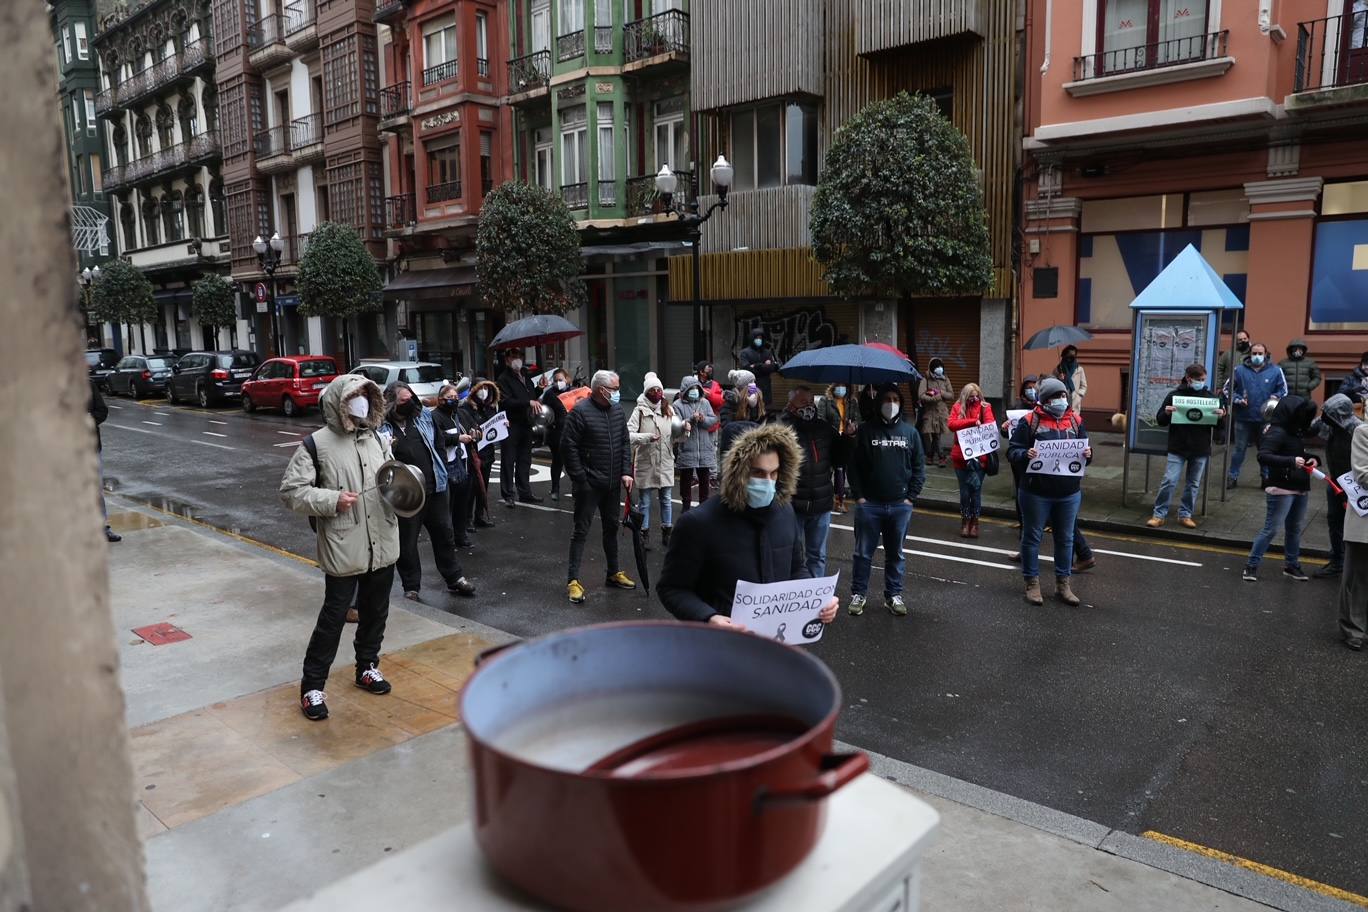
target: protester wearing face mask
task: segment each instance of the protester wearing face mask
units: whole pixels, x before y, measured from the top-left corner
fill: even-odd
[[[543,499],[533,494],[530,484],[532,437],[532,421],[541,413],[542,407],[535,389],[523,370],[523,358],[515,351],[507,353],[504,367],[498,374],[497,381],[504,410],[509,420],[509,434],[501,444],[501,497],[505,506],[512,507],[518,502],[541,504]]]
[[[1033,374],[1024,376],[1019,389],[1019,398],[1013,406],[1013,410],[1028,412],[1036,407],[1037,401],[1037,385],[1039,378]],[[1016,528],[1020,529],[1022,525],[1022,514],[1019,495],[1024,467],[1010,462],[1013,478],[1014,504],[1017,519]],[[1000,425],[1003,436],[1010,438],[1011,428],[1010,418],[1005,418]]]
[[[708,398],[704,395],[697,374],[682,378],[679,397],[673,406],[685,427],[685,438],[678,442],[675,464],[679,482],[683,513],[689,511],[692,505],[693,491],[696,481],[699,504],[708,499],[710,480],[716,471],[717,461],[716,440],[720,423]]]
[[[779,364],[774,351],[770,346],[768,338],[763,329],[757,327],[752,331],[747,345],[738,355],[738,363],[740,367],[751,372],[755,377],[754,382],[764,403],[772,401],[771,377],[778,370]]]
[[[819,416],[811,390],[803,385],[791,390],[787,408],[778,420],[795,432],[803,458],[792,504],[803,530],[806,568],[809,576],[816,578],[826,576],[827,544],[834,497],[832,470],[834,454],[849,438],[839,437],[831,424]]]
[[[1218,359],[1215,390],[1223,395],[1227,392],[1225,386],[1232,374],[1231,354],[1228,350],[1222,352]],[[1235,365],[1247,363],[1251,344],[1248,332],[1241,328],[1236,334]]]
[[[1362,422],[1354,414],[1352,401],[1342,393],[1327,398],[1320,418],[1311,425],[1309,437],[1326,439],[1326,471],[1332,479],[1337,479],[1351,470],[1351,452],[1354,435]],[[1339,576],[1343,569],[1345,552],[1344,535],[1348,500],[1344,492],[1325,485],[1326,513],[1331,553],[1328,564],[1313,574],[1316,578],[1331,578]]]
[[[479,449],[477,439],[466,448],[472,470],[472,514],[468,519],[468,531],[473,532],[479,529],[492,527],[494,523],[489,510],[490,502],[489,486],[493,467],[498,454],[497,448],[492,445]],[[479,435],[481,426],[500,411],[500,396],[498,388],[491,380],[478,379],[459,409],[459,416],[463,427],[470,429],[472,435]]]
[[[1088,440],[1081,419],[1069,408],[1069,391],[1062,381],[1052,377],[1038,383],[1038,405],[1018,422],[1009,442],[1008,455],[1009,462],[1024,468],[1020,496],[1023,519],[1021,554],[1026,600],[1033,605],[1043,605],[1043,598],[1039,582],[1039,550],[1045,526],[1050,525],[1053,531],[1057,599],[1071,606],[1079,606],[1080,600],[1072,591],[1070,581],[1073,565],[1075,528],[1081,502],[1081,476],[1038,474],[1028,470],[1039,454],[1036,444],[1040,441],[1070,439]],[[1089,445],[1083,452],[1085,461],[1091,463],[1092,451]]]
[[[634,458],[634,492],[638,506],[643,515],[642,538],[646,548],[650,548],[650,528],[653,509],[658,507],[662,545],[668,547],[673,524],[672,502],[675,468],[672,427],[675,414],[670,403],[665,399],[663,385],[654,372],[647,372],[643,382],[643,390],[627,422]]]
[[[569,390],[568,375],[564,369],[556,369],[553,374],[551,380],[541,394],[540,401],[543,407],[551,416],[552,422],[548,430],[547,445],[550,451],[551,463],[550,496],[553,501],[560,501],[560,482],[563,469],[563,457],[561,451],[561,442],[567,410],[560,396]]]
[[[987,455],[966,459],[957,436],[952,447],[951,457],[958,481],[962,522],[960,537],[978,538],[983,480],[987,471],[989,459]],[[983,424],[996,424],[991,405],[984,400],[981,388],[976,383],[968,383],[963,387],[959,398],[950,411],[948,425],[951,434]]]
[[[722,428],[719,438],[718,462],[724,461],[726,453],[734,440],[743,433],[753,429],[766,420],[766,400],[753,374],[746,370],[735,370],[728,375],[732,387],[726,392],[721,416]]]
[[[602,530],[607,586],[633,590],[637,585],[619,567],[617,532],[622,514],[619,497],[624,485],[629,497],[634,485],[631,444],[625,415],[620,405],[620,380],[616,373],[601,369],[592,376],[590,396],[578,402],[568,415],[562,440],[566,469],[573,486],[574,508],[574,528],[570,544],[567,577],[567,595],[572,604],[583,604],[587,596],[579,577],[584,548],[595,512],[599,514]]]
[[[304,658],[301,685],[301,710],[307,719],[318,722],[329,717],[324,688],[340,643],[348,609],[355,603],[359,618],[354,643],[356,658],[355,684],[373,694],[384,695],[392,689],[378,669],[396,560],[400,554],[399,519],[374,485],[376,472],[391,455],[389,444],[375,432],[384,418],[384,398],[377,384],[360,375],[347,373],[333,379],[319,398],[324,427],[312,433],[304,444],[296,448],[280,482],[279,495],[289,509],[315,519],[318,563],[325,575],[324,599]]]
[[[714,365],[707,360],[698,362],[695,366],[695,376],[701,388],[701,395],[707,400],[714,415],[718,415],[723,407],[725,391],[720,383],[714,379]]]
[[[837,440],[832,456],[834,483],[834,504],[832,512],[842,514],[846,513],[847,463],[859,423],[857,412],[848,384],[841,383],[828,386],[818,406],[818,416],[832,426]]]
[[[1166,466],[1153,508],[1153,515],[1145,524],[1152,528],[1161,527],[1165,522],[1174,490],[1185,475],[1185,481],[1179,509],[1179,523],[1188,528],[1197,528],[1197,521],[1193,518],[1198,491],[1211,454],[1214,426],[1172,422],[1176,408],[1173,401],[1176,396],[1209,400],[1219,405],[1220,398],[1206,386],[1206,367],[1198,362],[1187,366],[1181,385],[1167,394],[1156,415],[1157,425],[1169,427]],[[1223,408],[1216,408],[1217,418],[1224,418],[1226,413]]]
[[[1081,418],[1083,411],[1083,405],[1087,390],[1086,374],[1078,359],[1078,349],[1072,345],[1067,345],[1062,350],[1060,362],[1056,370],[1056,376],[1064,383],[1069,394],[1070,409]]]
[[[737,582],[770,583],[809,577],[804,558],[801,526],[790,504],[797,489],[802,454],[792,430],[778,423],[758,426],[739,437],[723,462],[718,495],[680,517],[666,555],[658,589],[661,602],[672,615],[681,620],[736,627],[730,617]],[[822,606],[820,620],[829,624],[836,617],[838,602],[834,597]]]
[[[419,600],[421,588],[421,565],[418,549],[419,531],[425,529],[429,536],[435,563],[450,593],[466,597],[475,595],[475,587],[466,577],[457,558],[448,491],[448,478],[444,443],[439,441],[431,410],[425,408],[406,382],[395,382],[386,390],[387,414],[379,433],[390,436],[394,458],[421,470],[427,495],[422,509],[416,516],[399,518],[400,553],[397,565],[405,598]]]
[[[933,357],[928,364],[928,374],[918,383],[917,402],[917,415],[908,418],[914,418],[922,437],[928,465],[933,463],[943,468],[947,465],[947,452],[942,445],[942,440],[948,429],[949,409],[955,398],[951,382],[947,376],[942,359]]]
[[[1284,396],[1276,403],[1258,447],[1258,459],[1266,502],[1266,522],[1253,542],[1242,577],[1245,582],[1258,582],[1257,573],[1263,558],[1281,526],[1283,530],[1284,576],[1296,581],[1308,581],[1308,577],[1300,566],[1300,538],[1307,508],[1312,478],[1305,469],[1317,467],[1317,460],[1306,454],[1305,439],[1316,413],[1315,403],[1295,396]]]
[[[1287,357],[1280,362],[1278,366],[1283,372],[1287,385],[1289,394],[1311,399],[1315,390],[1319,387],[1322,379],[1320,368],[1315,360],[1309,356],[1307,343],[1302,339],[1294,339],[1286,348]]]
[[[1368,401],[1368,351],[1361,353],[1359,365],[1346,376],[1339,386],[1337,392],[1349,397],[1354,404],[1356,412],[1360,417],[1364,417],[1364,406]]]
[[[431,414],[439,445],[439,452],[444,457],[448,475],[448,496],[454,541],[457,548],[472,548],[468,529],[474,483],[467,446],[475,440],[461,424],[459,413],[459,392],[455,385],[448,383],[442,386],[438,394],[438,404]]]
[[[1227,489],[1236,488],[1247,448],[1251,446],[1258,447],[1262,429],[1265,423],[1264,406],[1273,398],[1282,399],[1288,395],[1287,383],[1281,369],[1269,363],[1267,347],[1262,343],[1252,343],[1248,363],[1239,365],[1235,370],[1233,380],[1233,401],[1235,421],[1233,447],[1227,478]]]
[[[884,588],[884,605],[894,616],[906,616],[907,609],[902,596],[904,564],[903,545],[915,501],[925,482],[925,457],[920,436],[904,418],[902,397],[895,383],[878,388],[879,418],[860,425],[848,465],[850,493],[857,503],[854,517],[855,543],[849,612],[855,616],[864,612],[874,554],[881,540],[885,549]]]

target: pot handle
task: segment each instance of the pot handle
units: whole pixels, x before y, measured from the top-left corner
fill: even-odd
[[[869,769],[868,755],[860,752],[846,754],[825,754],[819,764],[819,774],[812,780],[803,784],[770,789],[762,789],[756,797],[757,810],[769,805],[800,802],[814,802],[824,799]]]
[[[474,666],[478,667],[485,661],[504,650],[521,642],[520,640],[516,640],[489,648],[477,654],[474,660]]]

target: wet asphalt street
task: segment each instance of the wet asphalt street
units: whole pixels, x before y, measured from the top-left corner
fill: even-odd
[[[860,619],[842,615],[815,650],[840,677],[847,705],[837,735],[849,743],[1128,832],[1156,831],[1357,893],[1368,894],[1368,813],[1368,655],[1350,653],[1335,636],[1335,583],[1287,581],[1276,556],[1265,562],[1259,584],[1241,583],[1242,554],[1095,535],[1099,568],[1074,580],[1084,608],[1030,607],[1020,597],[1020,570],[1005,559],[1016,546],[1011,526],[985,522],[980,541],[959,540],[956,517],[918,513],[908,533],[907,619],[873,607]],[[119,494],[309,558],[314,551],[306,519],[287,513],[275,494],[280,475],[298,439],[318,425],[316,412],[292,421],[277,414],[243,415],[234,408],[198,409],[110,398],[110,418],[103,427],[106,488]],[[525,637],[583,623],[666,615],[654,596],[605,590],[598,529],[591,531],[583,578],[590,591],[588,605],[573,607],[564,598],[564,566],[570,527],[569,498],[543,508],[494,506],[497,528],[482,531],[461,560],[480,593],[471,600],[447,596],[426,553],[424,612],[448,610]],[[849,516],[833,517],[829,569],[848,577],[852,539]],[[626,536],[620,540],[624,566],[636,577]],[[658,542],[650,560],[657,575],[662,556]],[[876,568],[870,595],[880,593],[881,573]]]

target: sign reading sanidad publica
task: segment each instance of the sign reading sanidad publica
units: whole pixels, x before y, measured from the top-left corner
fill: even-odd
[[[981,424],[972,427],[963,429],[956,432],[956,437],[965,460],[985,456],[998,451],[1000,446],[1000,433],[996,424]]]
[[[1086,459],[1084,452],[1089,446],[1087,439],[1058,439],[1054,440],[1038,440],[1033,443],[1038,455],[1027,464],[1027,474],[1039,474],[1069,476],[1081,476],[1085,475]]]
[[[1172,402],[1174,410],[1171,414],[1172,424],[1217,425],[1219,418],[1217,413],[1222,407],[1219,399],[1204,397],[1174,396]]]
[[[752,633],[792,645],[808,645],[821,640],[825,625],[819,619],[821,608],[834,596],[840,573],[828,577],[792,580],[773,583],[737,582],[730,618]]]
[[[1339,477],[1336,481],[1347,496],[1349,508],[1354,510],[1356,514],[1362,517],[1368,517],[1368,490],[1358,484],[1352,470]]]

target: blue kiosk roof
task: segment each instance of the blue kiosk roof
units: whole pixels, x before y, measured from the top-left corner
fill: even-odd
[[[1132,309],[1151,311],[1176,310],[1243,310],[1243,305],[1218,274],[1193,245],[1189,244],[1173,260],[1129,305]]]

